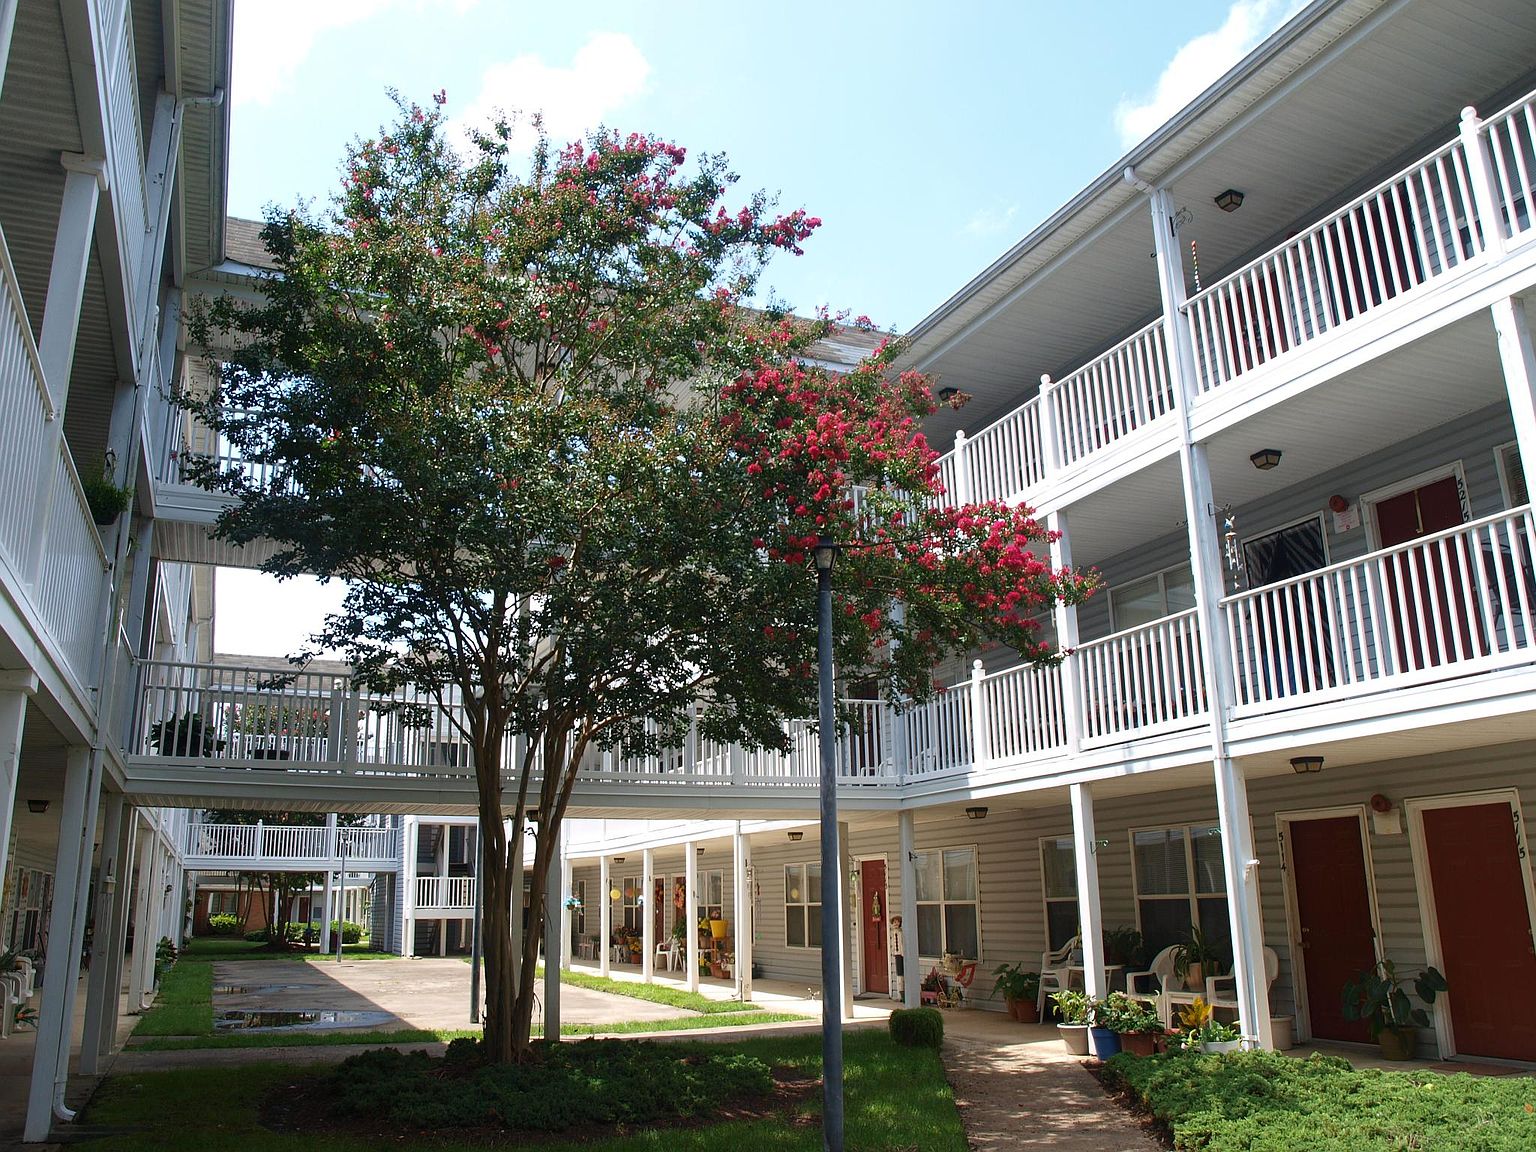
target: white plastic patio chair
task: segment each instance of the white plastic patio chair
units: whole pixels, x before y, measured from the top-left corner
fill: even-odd
[[[1126,973],[1126,991],[1131,998],[1151,1001],[1155,1004],[1161,1021],[1165,1028],[1170,1026],[1172,1003],[1191,1003],[1199,993],[1185,990],[1176,984],[1174,972],[1174,954],[1177,946],[1169,946],[1158,952],[1146,970]]]
[[[1205,1000],[1213,1009],[1222,1008],[1236,1012],[1239,1008],[1235,988],[1235,975],[1208,977],[1205,982]],[[1266,1004],[1269,991],[1277,977],[1279,964],[1277,953],[1267,945],[1263,950],[1266,976]]]
[[[683,965],[682,957],[679,952],[680,941],[670,939],[656,947],[655,964],[660,969],[664,964],[667,971],[681,969]]]
[[[1069,982],[1069,970],[1072,956],[1080,948],[1080,937],[1074,936],[1059,949],[1043,951],[1040,966],[1040,980],[1037,998],[1037,1017],[1043,1020],[1048,993],[1067,989]]]

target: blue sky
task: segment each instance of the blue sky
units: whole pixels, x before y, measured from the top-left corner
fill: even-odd
[[[1126,0],[911,3],[782,3],[771,8],[679,0],[594,0],[562,4],[499,0],[236,0],[229,209],[235,215],[258,217],[267,205],[329,198],[347,141],[371,134],[391,116],[388,88],[423,103],[445,88],[453,117],[482,122],[496,106],[542,112],[557,144],[599,125],[667,137],[694,152],[724,152],[747,190],[777,192],[782,208],[804,207],[825,222],[800,256],[771,264],[762,283],[804,312],[823,303],[904,331],[914,325],[1140,139],[1194,97],[1301,6],[1299,0],[1188,0],[1173,6]],[[220,572],[217,647],[222,652],[282,655],[295,650],[340,592],[294,584],[275,593],[265,577]]]

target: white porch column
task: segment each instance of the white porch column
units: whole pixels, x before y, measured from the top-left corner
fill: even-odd
[[[1178,381],[1177,398],[1180,439],[1180,464],[1203,666],[1209,702],[1213,771],[1222,835],[1240,1029],[1247,1044],[1272,1048],[1257,871],[1244,779],[1226,751],[1226,728],[1235,697],[1225,617],[1219,606],[1225,589],[1222,549],[1216,517],[1217,510],[1205,444],[1194,442],[1189,413],[1199,389],[1188,319],[1182,309],[1186,299],[1181,250],[1177,242],[1174,199],[1165,188],[1149,193],[1164,317],[1173,372]]]
[[[612,931],[612,905],[611,890],[612,886],[610,857],[606,853],[600,858],[599,871],[600,906],[598,959],[600,975],[605,978],[610,977],[611,950],[610,943]]]
[[[334,874],[329,866],[325,870],[323,885],[323,905],[320,919],[319,950],[322,955],[330,954],[332,944],[330,927],[332,906],[334,894],[333,880]]]
[[[136,853],[137,863],[132,876],[133,904],[134,948],[130,959],[129,1008],[131,1015],[142,1011],[145,997],[149,989],[149,978],[143,960],[146,939],[150,933],[149,923],[151,912],[149,894],[154,878],[154,833],[140,813],[136,825]]]
[[[559,1007],[561,950],[559,940],[562,918],[560,914],[564,895],[561,887],[562,871],[562,854],[558,843],[552,846],[546,871],[544,905],[544,1038],[551,1042],[559,1041],[560,1013]]]
[[[1522,301],[1517,298],[1506,298],[1495,301],[1490,310],[1495,330],[1512,419],[1514,423],[1519,454],[1530,490],[1530,476],[1536,473],[1536,360],[1528,317]]]
[[[31,1143],[47,1139],[53,1116],[68,1121],[75,1115],[64,1106],[75,993],[78,984],[91,854],[93,847],[101,757],[89,748],[71,748],[66,754],[64,791],[55,864],[54,898],[49,924],[49,949],[23,1137]]]
[[[690,840],[684,844],[685,860],[685,904],[683,912],[686,944],[687,986],[690,992],[697,992],[699,988],[698,910],[697,892],[697,853],[695,843]]]
[[[132,904],[134,863],[137,856],[140,821],[133,806],[125,806],[115,868],[115,889],[112,894],[113,906],[113,930],[102,959],[108,971],[102,983],[107,993],[95,1059],[103,1060],[115,1050],[118,1024],[120,1018],[122,977],[129,915]],[[90,1072],[82,1057],[81,1072]],[[93,958],[93,975],[96,962]]]
[[[854,963],[851,927],[855,913],[851,880],[853,866],[850,846],[851,838],[847,821],[838,821],[839,867],[832,896],[837,900],[840,913],[838,917],[842,961],[841,980],[841,995],[842,1017],[846,1022],[854,1019],[853,982],[852,977]],[[827,879],[824,875],[822,896],[824,901],[828,898]]]
[[[642,924],[641,929],[642,940],[641,961],[642,980],[646,983],[652,983],[654,978],[654,960],[657,943],[655,936],[655,917],[658,911],[654,899],[654,850],[646,847],[642,854],[641,899],[639,903]]]
[[[1061,682],[1065,723],[1069,754],[1075,755],[1080,749],[1084,717],[1077,656],[1069,654],[1063,658]],[[1058,534],[1050,546],[1050,563],[1058,570],[1070,567],[1073,563],[1068,532],[1068,517],[1066,511],[1056,511],[1047,515],[1048,530]],[[1072,653],[1079,643],[1077,606],[1058,601],[1053,609],[1057,635],[1057,651]]]
[[[405,816],[402,825],[402,858],[399,872],[400,880],[401,926],[400,954],[404,957],[413,957],[414,951],[416,897],[416,869],[419,827],[416,816]]]
[[[1098,844],[1096,839],[1091,784],[1072,784],[1070,790],[1074,835],[1074,847],[1078,895],[1078,905],[1086,991],[1092,997],[1105,996],[1108,991],[1104,977],[1103,927],[1096,857]]]
[[[562,827],[561,846],[561,860],[560,947],[558,953],[560,968],[570,969],[573,956],[572,941],[574,922],[574,912],[567,902],[574,895],[573,862],[566,854],[567,843]]]
[[[30,694],[36,691],[37,679],[32,673],[0,673],[0,882],[7,876],[9,846],[15,806],[18,798],[19,759],[22,746],[27,701]]]
[[[114,972],[110,956],[120,945],[119,904],[116,891],[131,827],[132,808],[126,804],[121,793],[111,793],[106,797],[102,821],[102,838],[95,892],[90,965],[79,1068],[84,1075],[97,1072],[104,1036],[110,1050],[110,1022],[115,1022],[119,987],[109,981]]]
[[[748,838],[743,834],[741,821],[737,820],[733,836],[733,896],[734,978],[736,996],[743,1001],[752,1001],[751,973],[752,955],[752,901]]]
[[[920,1006],[922,972],[920,972],[917,929],[917,889],[914,815],[909,809],[898,812],[900,901],[902,924],[901,930],[903,951],[902,1000],[906,1007],[915,1008]]]

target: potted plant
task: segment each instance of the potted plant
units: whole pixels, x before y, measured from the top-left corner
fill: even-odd
[[[1407,1060],[1413,1055],[1417,1028],[1430,1026],[1430,1018],[1425,1009],[1413,1005],[1405,988],[1411,980],[1415,994],[1426,1005],[1432,1005],[1438,993],[1448,990],[1444,976],[1432,966],[1411,977],[1397,975],[1392,960],[1382,960],[1374,968],[1360,971],[1343,988],[1343,1012],[1346,1019],[1366,1021],[1372,1035],[1378,1042],[1383,1058],[1390,1060]]]
[[[1117,1027],[1121,1010],[1120,1002],[1126,999],[1122,993],[1111,993],[1106,997],[1090,999],[1088,1010],[1088,1026],[1089,1043],[1092,1054],[1102,1060],[1117,1054],[1120,1050]]]
[[[1143,952],[1143,936],[1135,927],[1123,925],[1103,930],[1103,938],[1105,963],[1125,966],[1140,962]]]
[[[1156,1009],[1151,1003],[1119,994],[1114,994],[1121,997],[1113,1017],[1113,1026],[1119,1039],[1121,1050],[1140,1056],[1154,1055],[1163,1028]]]
[[[1183,981],[1185,988],[1196,991],[1204,990],[1205,977],[1219,974],[1219,958],[1213,947],[1209,944],[1198,925],[1192,925],[1185,940],[1175,946],[1173,957],[1173,974]]]
[[[939,1005],[945,993],[944,981],[937,968],[933,968],[923,977],[920,987],[920,1000],[923,1005]]]
[[[1235,1052],[1241,1048],[1241,1037],[1235,1027],[1215,1020],[1212,1008],[1202,997],[1197,997],[1181,1014],[1182,1031],[1174,1041],[1186,1052],[1201,1052],[1215,1054]]]
[[[1031,971],[1025,971],[1022,964],[1005,964],[994,969],[995,982],[994,993],[1004,999],[1009,1014],[1019,1022],[1034,1023],[1038,1021],[1038,1001],[1040,973]]]
[[[1058,1032],[1068,1053],[1081,1056],[1088,1054],[1089,1040],[1088,1029],[1090,1002],[1085,992],[1069,989],[1064,989],[1051,994],[1059,1016]]]
[[[114,481],[115,453],[107,451],[100,472],[95,475],[86,474],[80,477],[81,488],[94,522],[99,526],[111,526],[132,503],[133,488],[117,486]]]
[[[188,711],[180,716],[160,721],[152,725],[149,730],[149,741],[157,754],[169,756],[211,756],[223,749],[225,741],[216,738],[213,732],[207,728],[202,717],[194,711]]]

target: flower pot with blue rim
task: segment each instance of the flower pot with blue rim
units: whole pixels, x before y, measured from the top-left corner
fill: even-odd
[[[1089,1031],[1090,1047],[1093,1055],[1102,1060],[1121,1052],[1121,1045],[1119,1037],[1112,1029],[1090,1026]]]

